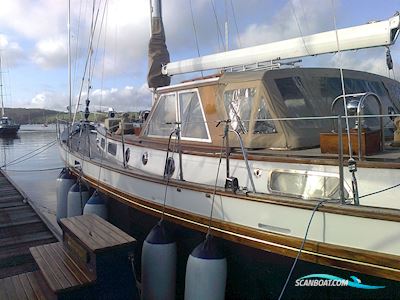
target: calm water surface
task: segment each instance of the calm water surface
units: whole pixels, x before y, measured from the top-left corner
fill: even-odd
[[[20,130],[17,136],[12,138],[0,138],[0,165],[21,189],[25,192],[35,205],[43,214],[57,229],[59,228],[56,222],[56,179],[63,165],[59,155],[56,140],[56,129],[54,125],[50,125],[46,128],[41,125],[22,125]]]

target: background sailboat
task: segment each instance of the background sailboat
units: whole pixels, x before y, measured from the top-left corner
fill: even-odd
[[[0,88],[1,108],[0,131],[0,136],[7,135],[13,135],[17,134],[18,130],[19,130],[20,126],[19,124],[15,124],[12,120],[5,115],[4,100],[3,86],[2,65],[2,61],[0,56]]]

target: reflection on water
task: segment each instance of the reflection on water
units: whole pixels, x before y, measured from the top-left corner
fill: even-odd
[[[63,165],[58,153],[55,126],[51,125],[44,127],[41,125],[22,125],[16,137],[0,137],[0,165],[7,173],[28,196],[34,202],[36,206],[52,224],[56,225],[55,211],[56,213],[56,179]]]

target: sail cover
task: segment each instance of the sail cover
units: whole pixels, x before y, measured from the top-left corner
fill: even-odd
[[[151,29],[152,33],[149,44],[148,55],[149,65],[148,78],[148,86],[151,88],[156,88],[169,85],[171,80],[169,76],[163,75],[161,72],[162,66],[170,62],[169,52],[167,48],[163,24],[161,14],[158,16],[152,16]]]

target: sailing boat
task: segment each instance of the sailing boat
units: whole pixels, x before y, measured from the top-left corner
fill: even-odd
[[[20,127],[20,125],[13,122],[13,120],[9,118],[5,115],[4,101],[3,86],[2,65],[2,61],[0,56],[0,88],[1,108],[0,131],[0,136],[7,136],[16,135]]]
[[[272,257],[271,261],[297,257],[310,268],[328,270],[344,274],[343,270],[371,276],[386,286],[400,280],[400,203],[399,199],[400,151],[396,146],[400,134],[398,124],[400,83],[389,78],[365,72],[324,68],[271,68],[263,62],[276,61],[326,53],[392,45],[399,34],[400,18],[398,14],[383,21],[183,61],[170,63],[166,45],[159,0],[152,2],[152,35],[149,48],[150,68],[148,78],[149,86],[154,89],[155,103],[140,132],[126,132],[123,121],[112,118],[94,132],[88,130],[64,135],[59,144],[62,157],[70,171],[93,187],[110,196],[121,205],[132,208],[140,218],[128,217],[128,222],[140,228],[146,225],[146,217],[151,221],[160,216],[175,226],[199,232],[208,232],[233,247],[243,247],[252,259]],[[218,75],[170,85],[170,76],[197,71],[223,69]],[[255,278],[251,272],[243,274],[228,275],[228,286],[236,292],[248,276],[258,283],[251,287],[261,289],[263,278]],[[232,252],[232,258],[244,254],[240,250]],[[113,219],[122,220],[123,210]],[[115,123],[123,129],[116,134]],[[240,263],[241,259],[232,259],[232,263]]]

